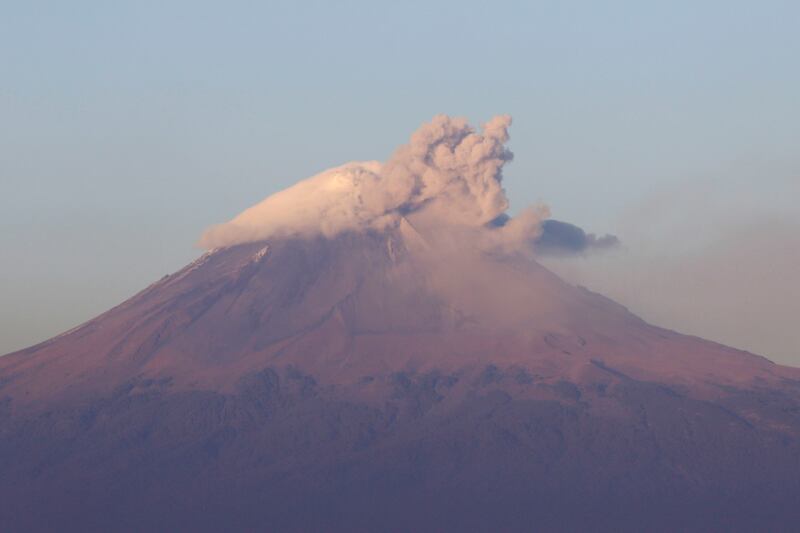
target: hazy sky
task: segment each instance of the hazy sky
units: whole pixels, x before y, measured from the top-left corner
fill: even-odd
[[[777,360],[800,364],[800,283],[796,281],[800,228],[796,199],[800,193],[800,2],[592,2],[207,2],[195,1],[77,2],[10,1],[0,6],[0,354],[61,332],[117,303],[164,274],[176,270],[200,252],[192,246],[206,227],[226,220],[275,191],[329,167],[353,160],[384,159],[420,125],[437,113],[463,115],[478,123],[500,112],[513,115],[510,146],[517,156],[505,172],[507,193],[516,209],[542,199],[555,216],[593,231],[616,233],[626,245],[620,253],[555,265],[566,276],[613,295],[650,320],[764,353]]]

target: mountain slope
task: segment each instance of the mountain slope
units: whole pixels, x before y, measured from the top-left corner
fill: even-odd
[[[391,230],[344,233],[332,238],[279,238],[215,250],[106,313],[59,337],[0,359],[0,529],[140,530],[144,529],[411,530],[744,530],[778,528],[795,518],[800,468],[800,372],[757,356],[651,326],[604,297],[565,283],[527,256],[440,245],[405,221]]]

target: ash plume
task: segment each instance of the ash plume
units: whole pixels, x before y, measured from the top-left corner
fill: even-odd
[[[399,147],[387,162],[353,162],[327,170],[268,197],[226,223],[211,227],[200,237],[200,247],[218,248],[280,236],[334,236],[343,232],[385,228],[397,224],[405,216],[421,227],[461,226],[481,230],[486,224],[504,214],[509,205],[502,183],[502,167],[514,157],[506,147],[511,117],[507,115],[495,116],[478,132],[464,119],[438,115],[413,133],[408,143]],[[539,234],[539,223],[547,216],[544,208],[530,209],[487,239],[503,246]]]

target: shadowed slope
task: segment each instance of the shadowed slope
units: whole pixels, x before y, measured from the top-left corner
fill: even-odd
[[[390,232],[346,233],[332,239],[279,239],[217,250],[156,283],[114,309],[57,338],[0,359],[0,522],[2,529],[137,529],[422,530],[653,530],[778,527],[797,515],[799,373],[760,357],[648,325],[605,297],[568,285],[527,257],[432,246],[406,222]]]

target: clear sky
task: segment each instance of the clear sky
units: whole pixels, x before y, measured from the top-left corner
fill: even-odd
[[[672,313],[625,301],[646,317],[800,365],[800,338],[787,332],[786,314],[798,310],[800,283],[781,278],[800,268],[791,252],[798,243],[796,198],[800,191],[800,2],[708,1],[333,2],[73,1],[5,0],[0,11],[0,354],[45,339],[101,312],[199,254],[193,245],[204,228],[229,218],[273,192],[321,170],[351,160],[385,159],[418,125],[438,112],[464,116],[478,123],[499,112],[513,115],[511,147],[517,157],[505,172],[507,190],[516,209],[541,199],[557,217],[596,232],[615,232],[627,245],[611,267],[617,275],[634,264],[651,269],[662,255],[673,257],[729,246],[732,255],[714,258],[720,265],[743,264],[719,290],[739,294],[720,311],[718,294],[687,287],[685,262],[659,273],[663,300],[682,288],[695,296],[690,303],[670,302]],[[786,325],[773,317],[749,338],[733,310],[748,304],[755,321],[765,307],[781,309]],[[599,289],[626,299],[611,275],[592,280]],[[704,323],[710,313],[718,313],[724,324]],[[686,326],[679,317],[700,317]],[[751,235],[741,246],[736,235]]]

